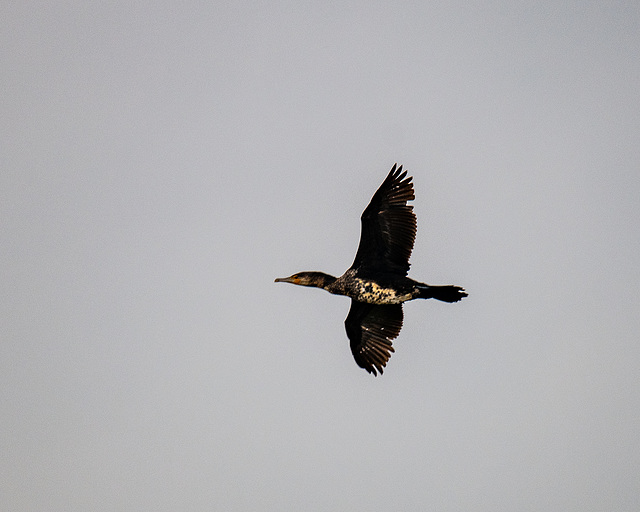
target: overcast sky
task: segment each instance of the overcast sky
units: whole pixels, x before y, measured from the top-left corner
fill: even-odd
[[[0,165],[0,509],[8,511],[335,511],[406,510],[455,511],[638,511],[640,507],[640,5],[637,1],[447,2],[436,2],[38,2],[4,2],[0,8]],[[300,270],[320,270],[339,276],[352,262],[358,242],[361,211],[396,161],[414,176],[418,230],[410,276],[432,284],[460,284],[471,294],[458,305],[419,300],[405,305],[405,324],[384,375],[375,378],[355,365],[344,329],[349,299],[272,281]]]

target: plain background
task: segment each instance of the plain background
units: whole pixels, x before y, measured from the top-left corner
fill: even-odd
[[[640,5],[637,1],[447,2],[4,2],[0,8],[1,85],[0,266],[0,509],[8,511],[245,511],[318,510],[633,511],[640,509],[640,302],[638,298],[640,237]],[[464,285],[471,296],[457,305],[418,300],[405,306],[405,326],[384,375],[376,379],[354,365],[343,325],[350,301],[321,291],[272,283],[273,279],[304,269],[340,275],[351,263],[359,240],[359,215],[395,161],[414,175],[418,229],[410,275],[428,283]]]

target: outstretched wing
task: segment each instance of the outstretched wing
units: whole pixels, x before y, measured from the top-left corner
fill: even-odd
[[[394,351],[391,341],[397,337],[402,327],[403,317],[402,304],[380,305],[364,303],[352,300],[350,311],[345,321],[345,327],[355,361],[360,366],[376,376],[376,371],[382,374],[387,362]]]
[[[407,205],[407,201],[415,199],[412,177],[406,177],[406,171],[402,172],[402,166],[398,167],[394,164],[389,174],[374,195],[361,217],[361,236],[359,245],[352,268],[358,268],[365,272],[370,271],[381,271],[394,273],[405,276],[410,268],[409,260],[414,244],[417,226],[416,218],[412,206]]]

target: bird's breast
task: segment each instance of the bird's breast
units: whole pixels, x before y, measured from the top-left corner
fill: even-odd
[[[354,278],[350,295],[353,299],[362,302],[374,304],[399,304],[412,299],[415,295],[411,292],[402,291],[392,288],[383,286],[373,281],[360,278]]]

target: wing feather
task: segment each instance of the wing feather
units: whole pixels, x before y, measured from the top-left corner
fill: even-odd
[[[407,172],[402,170],[402,166],[398,167],[394,165],[387,177],[373,196],[369,204],[361,216],[361,236],[359,245],[352,268],[358,268],[363,271],[382,271],[396,273],[405,276],[408,272],[410,266],[409,262],[415,239],[417,227],[417,222],[412,206],[406,204],[415,198],[412,177],[407,177]]]
[[[381,375],[385,366],[394,350],[391,341],[397,337],[402,327],[403,317],[402,304],[383,305],[369,304],[352,300],[350,311],[345,321],[345,328],[350,341],[351,350],[357,364],[375,376],[378,371]]]

